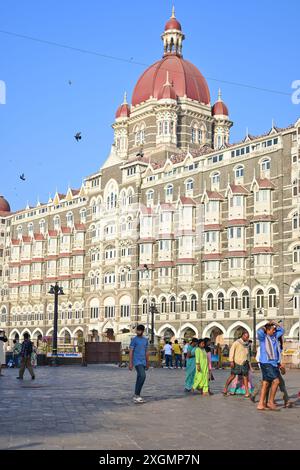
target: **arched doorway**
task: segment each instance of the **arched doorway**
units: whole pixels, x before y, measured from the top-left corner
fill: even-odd
[[[164,341],[171,341],[175,336],[173,330],[170,329],[170,328],[166,328],[168,329],[165,329],[163,333],[163,337]]]
[[[241,326],[237,328],[234,332],[234,341],[240,338],[241,338],[241,337],[245,331],[248,331],[243,327]]]
[[[183,339],[187,341],[190,341],[194,336],[195,338],[196,334],[194,330],[190,328],[187,328],[184,332]]]
[[[217,327],[215,327],[211,330],[210,337],[211,341],[215,344],[223,344],[224,342],[223,333],[221,329]]]

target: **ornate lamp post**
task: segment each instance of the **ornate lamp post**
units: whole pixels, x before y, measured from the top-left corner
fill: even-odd
[[[256,356],[257,348],[257,343],[256,326],[257,322],[256,321],[256,308],[254,305],[253,310],[253,356]]]
[[[58,296],[60,295],[64,295],[63,288],[58,285],[57,281],[54,286],[52,284],[49,291],[49,294],[54,295],[54,329],[53,333],[52,354],[52,362],[51,360],[52,365],[58,365],[57,362],[57,344],[58,322]]]

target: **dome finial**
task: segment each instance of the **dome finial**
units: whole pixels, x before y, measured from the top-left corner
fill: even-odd
[[[171,18],[176,18],[175,13],[175,7],[173,4],[172,10],[172,14]]]
[[[222,101],[222,95],[221,88],[219,88],[218,93],[218,101]]]
[[[125,90],[124,95],[124,99],[123,104],[128,104],[127,101],[127,93]]]

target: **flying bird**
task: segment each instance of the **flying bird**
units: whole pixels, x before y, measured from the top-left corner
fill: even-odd
[[[24,174],[23,172],[20,176],[20,179],[23,181],[27,180],[26,179]]]
[[[74,137],[75,138],[77,142],[82,139],[81,134],[81,132],[77,132]]]

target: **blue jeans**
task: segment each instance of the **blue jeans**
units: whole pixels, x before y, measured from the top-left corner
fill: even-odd
[[[136,396],[140,396],[140,394],[146,378],[145,366],[143,365],[136,365],[135,368],[137,372],[137,377],[135,389],[135,394]]]
[[[165,357],[166,367],[171,367],[173,366],[172,359],[172,355],[165,354]]]
[[[182,369],[182,355],[180,354],[176,354],[175,357],[175,367],[177,368],[179,365]]]

